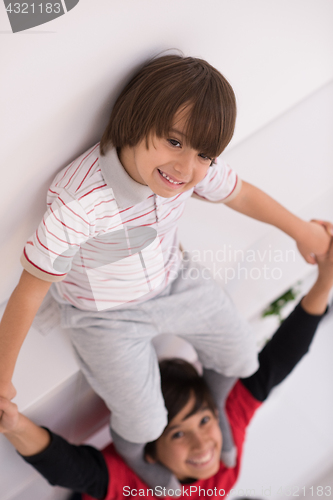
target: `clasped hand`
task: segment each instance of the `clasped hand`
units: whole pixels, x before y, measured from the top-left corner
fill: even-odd
[[[301,238],[296,242],[299,251],[308,264],[317,264],[316,256],[327,254],[333,234],[333,224],[327,221],[313,220],[306,223],[305,229],[302,233]]]

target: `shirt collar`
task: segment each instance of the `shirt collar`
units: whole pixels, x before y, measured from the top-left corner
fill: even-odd
[[[103,157],[100,152],[99,161],[102,174],[109,188],[111,188],[114,194],[115,199],[119,208],[126,208],[138,204],[154,194],[152,190],[148,186],[140,184],[130,177],[119,160],[116,149],[110,146]]]

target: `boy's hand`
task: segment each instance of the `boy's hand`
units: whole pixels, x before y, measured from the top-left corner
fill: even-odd
[[[330,244],[331,238],[328,233],[332,234],[333,230],[333,226],[331,223],[322,221],[313,221],[306,223],[305,230],[302,235],[302,239],[297,241],[297,247],[301,254],[308,263],[312,264],[316,264],[317,261],[314,254],[318,256],[326,254],[328,250]]]
[[[5,398],[0,397],[0,411],[2,415],[0,419],[0,434],[3,434],[21,455],[26,456],[30,456],[38,454],[47,448],[51,441],[51,435],[47,430],[38,426],[18,411],[17,405]]]
[[[0,381],[0,397],[2,397],[11,400],[16,396],[16,390],[12,382],[6,383],[1,383]]]
[[[304,310],[310,314],[317,315],[321,315],[325,312],[329,298],[330,293],[333,286],[333,238],[331,238],[329,250],[325,255],[316,255],[316,261],[318,265],[318,276],[316,281],[308,293],[302,298],[302,306]]]
[[[333,223],[332,223],[328,221],[319,220],[315,219],[312,219],[311,222],[314,222],[322,226],[326,230],[327,234],[331,237],[333,236]]]
[[[318,280],[322,285],[326,285],[331,288],[333,285],[333,237],[331,239],[329,250],[326,254],[316,256],[316,261],[318,265]]]
[[[0,412],[1,416],[0,421],[0,433],[5,434],[14,432],[18,430],[20,418],[20,414],[18,410],[17,405],[13,403],[6,398],[0,397]]]
[[[16,396],[16,390],[11,381],[8,385],[8,383],[0,383],[0,398],[11,400]],[[3,412],[0,407],[0,425]]]

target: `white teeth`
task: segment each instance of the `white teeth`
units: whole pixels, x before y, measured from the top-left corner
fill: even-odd
[[[177,182],[170,179],[164,172],[160,171],[160,172],[164,178],[165,178],[170,182],[174,184],[182,184],[182,182]]]
[[[204,456],[199,459],[192,459],[188,461],[196,465],[201,465],[209,461],[212,457],[212,451],[208,451]]]

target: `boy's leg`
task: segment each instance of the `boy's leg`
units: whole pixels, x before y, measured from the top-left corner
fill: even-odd
[[[226,466],[231,468],[236,465],[237,455],[237,449],[234,443],[230,424],[225,411],[225,405],[228,394],[234,385],[237,379],[234,377],[226,377],[213,370],[205,369],[203,371],[203,376],[210,390],[218,410],[219,424],[223,437],[223,441],[221,455],[221,459]]]
[[[95,315],[66,306],[67,311],[62,310],[63,326],[67,327],[73,345],[77,355],[81,369],[95,392],[100,395],[111,411],[111,427],[121,436],[134,443],[144,443],[157,439],[163,431],[167,423],[167,415],[160,387],[160,374],[155,351],[150,340],[153,335],[152,326],[148,323],[137,318],[129,318],[128,310],[115,312],[103,311]]]
[[[111,429],[111,434],[113,442],[118,452],[132,469],[146,484],[152,488],[156,488],[158,486],[170,490],[174,490],[181,488],[180,482],[170,470],[161,464],[157,463],[151,464],[146,462],[144,454],[145,444],[132,443],[125,440]]]
[[[191,343],[196,350],[200,360],[204,367],[218,372],[228,377],[248,377],[258,369],[258,360],[255,336],[249,325],[239,313],[230,298],[220,285],[210,277],[208,270],[195,263],[186,260],[175,281],[170,285],[167,296],[159,296],[142,304],[142,308],[151,318],[158,333],[177,335]]]
[[[81,368],[90,384],[103,399],[111,410],[111,433],[114,444],[118,452],[133,470],[152,488],[158,486],[174,489],[180,488],[179,482],[169,470],[160,464],[148,464],[144,457],[144,449],[146,442],[153,441],[159,437],[167,423],[167,415],[160,387],[160,375],[155,351],[150,340],[154,333],[153,328],[149,323],[149,319],[140,313],[140,309],[106,312],[89,315],[71,308],[66,314],[63,309],[63,324],[68,327],[75,324],[76,328],[69,329],[71,339],[79,359]],[[127,320],[130,315],[132,320]]]
[[[204,376],[214,396],[215,401],[219,410],[220,424],[224,440],[221,458],[227,466],[231,467],[235,465],[236,453],[230,428],[224,409],[226,399],[235,379],[243,376],[243,373],[252,374],[257,370],[258,364],[255,337],[248,324],[240,315],[232,302],[221,286],[210,277],[208,270],[197,264],[193,264],[190,260],[186,260],[176,280],[170,285],[168,296],[158,297],[144,304],[145,309],[151,316],[155,316],[155,322],[160,333],[169,333],[183,338],[192,344],[195,349],[204,368]]]

